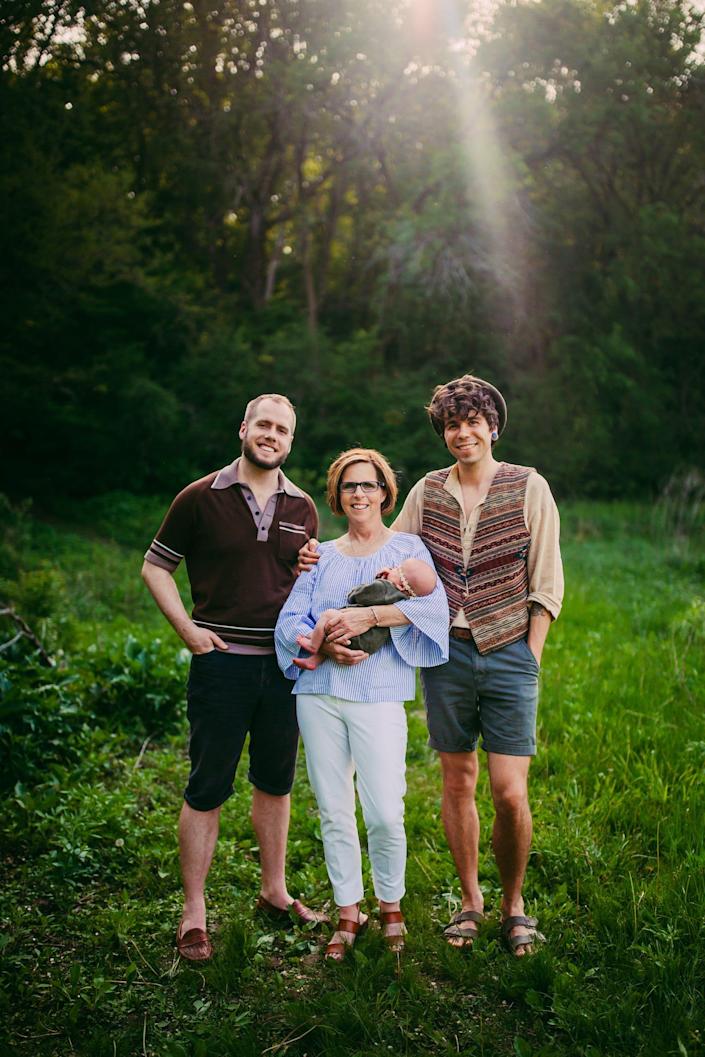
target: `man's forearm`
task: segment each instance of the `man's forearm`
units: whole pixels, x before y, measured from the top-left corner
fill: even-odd
[[[527,643],[529,647],[539,663],[540,663],[543,650],[546,638],[552,619],[550,614],[543,606],[535,602],[530,605],[529,620],[529,628],[527,636]]]
[[[159,567],[150,562],[145,561],[142,568],[142,577],[160,610],[183,641],[187,642],[189,635],[194,629],[194,625],[183,604],[177,586],[171,573],[167,570]]]

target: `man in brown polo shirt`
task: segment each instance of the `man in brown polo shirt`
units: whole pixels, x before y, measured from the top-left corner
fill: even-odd
[[[192,960],[207,960],[213,951],[206,929],[205,883],[217,839],[221,806],[233,791],[233,781],[246,736],[249,731],[249,780],[253,783],[252,818],[260,850],[261,890],[257,908],[275,917],[296,917],[305,923],[323,918],[288,894],[285,877],[285,856],[298,737],[294,697],[275,660],[273,636],[277,615],[294,582],[297,551],[317,531],[318,519],[313,501],[279,470],[291,450],[296,420],[294,409],[287,397],[266,393],[249,402],[239,433],[243,453],[233,463],[192,483],[177,495],[145,557],[142,576],[160,609],[193,655],[187,691],[191,768],[179,822],[180,859],[184,889],[184,906],[176,942],[181,955]],[[190,617],[184,608],[173,575],[181,560],[185,558],[194,606]]]

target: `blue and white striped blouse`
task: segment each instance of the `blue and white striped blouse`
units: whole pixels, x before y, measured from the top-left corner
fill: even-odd
[[[285,675],[295,681],[292,693],[327,694],[351,701],[370,702],[412,700],[415,693],[415,667],[435,667],[448,659],[449,614],[446,595],[439,578],[431,595],[406,599],[395,604],[412,623],[391,629],[391,641],[361,663],[351,666],[340,665],[328,658],[313,671],[297,669],[292,658],[305,655],[296,642],[297,635],[309,635],[319,616],[327,609],[345,607],[349,590],[359,585],[371,582],[382,568],[395,566],[408,557],[418,558],[434,566],[429,552],[418,536],[397,531],[376,553],[362,557],[348,557],[341,554],[332,540],[321,545],[319,562],[311,572],[301,573],[279,615],[275,631],[275,644],[278,662]]]

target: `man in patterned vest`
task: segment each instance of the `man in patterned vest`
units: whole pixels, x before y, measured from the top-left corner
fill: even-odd
[[[507,422],[507,407],[499,390],[481,379],[467,375],[437,387],[427,409],[433,426],[455,460],[452,466],[431,472],[413,487],[393,528],[420,535],[431,552],[448,597],[451,619],[450,658],[446,664],[422,672],[431,746],[439,752],[443,778],[442,819],[461,882],[462,907],[445,930],[446,941],[455,946],[471,946],[483,917],[483,895],[478,882],[479,822],[475,796],[478,768],[477,746],[481,734],[487,760],[495,814],[492,841],[502,886],[502,935],[517,957],[528,953],[539,936],[536,919],[525,916],[522,889],[533,831],[527,786],[530,757],[536,753],[535,732],[539,666],[547,630],[560,611],[563,591],[558,512],[547,483],[533,468],[496,461],[492,450]]]

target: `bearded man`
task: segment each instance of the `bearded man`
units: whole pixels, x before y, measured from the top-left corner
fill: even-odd
[[[192,654],[187,693],[191,768],[179,821],[180,861],[184,892],[183,910],[176,941],[180,955],[192,961],[210,959],[213,950],[206,923],[205,884],[217,840],[221,805],[232,795],[234,778],[247,733],[250,737],[248,777],[253,786],[252,819],[260,851],[261,885],[257,909],[275,919],[317,922],[325,919],[289,895],[285,877],[285,857],[298,738],[294,696],[275,659],[273,634],[277,616],[294,583],[297,551],[318,529],[318,516],[312,499],[288,479],[280,469],[291,449],[296,422],[295,410],[288,398],[279,394],[261,394],[248,403],[239,432],[241,456],[227,466],[188,485],[176,497],[146,555],[141,574],[158,606]],[[193,603],[192,616],[186,612],[173,577],[182,559],[186,562]]]

